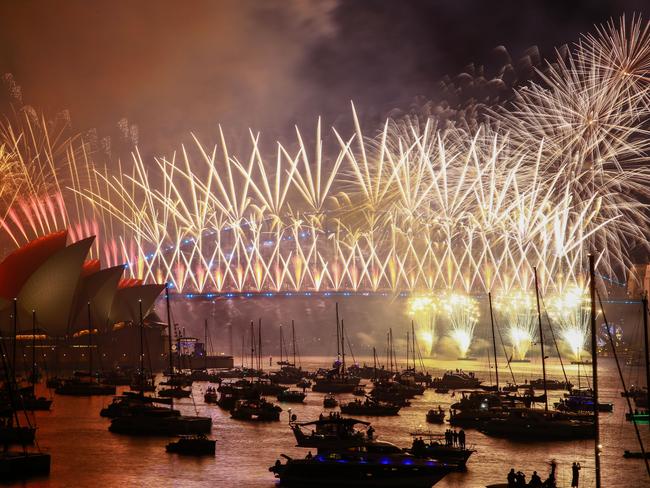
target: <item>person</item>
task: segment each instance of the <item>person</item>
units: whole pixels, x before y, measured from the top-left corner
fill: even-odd
[[[308,460],[312,459],[313,456],[312,455],[311,451],[308,451],[307,456],[306,454],[306,459]]]
[[[579,485],[579,472],[581,468],[580,464],[576,462],[573,462],[572,469],[572,478],[571,487],[573,488],[577,488]]]
[[[458,432],[454,430],[452,434],[453,445],[455,448],[458,444]]]
[[[516,482],[515,486],[518,488],[522,488],[526,487],[525,473],[518,471],[515,478]]]
[[[532,475],[528,486],[532,488],[541,488],[542,486],[542,481],[540,477],[535,470]]]
[[[461,429],[459,433],[459,444],[461,448],[461,449],[465,449],[465,433],[463,429]]]
[[[557,465],[557,464],[553,459],[551,462],[551,470],[549,476],[545,482],[543,483],[543,487],[548,488],[555,488],[556,486],[555,480],[555,476]]]
[[[514,468],[511,468],[511,469],[508,474],[507,477],[508,488],[515,488],[516,476],[516,474]]]
[[[450,430],[448,429],[447,428],[444,435],[445,437],[445,444],[447,447],[450,446]]]
[[[367,436],[369,440],[372,440],[374,435],[374,429],[372,426],[369,426],[368,430],[367,428]]]

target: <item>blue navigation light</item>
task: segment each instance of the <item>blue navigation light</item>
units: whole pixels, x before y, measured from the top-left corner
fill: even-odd
[[[403,465],[411,465],[413,464],[413,460],[409,459],[404,459],[402,462]]]
[[[340,459],[336,461],[339,463],[347,463],[348,461],[344,459]]]
[[[388,458],[381,458],[380,460],[380,464],[385,465],[391,464],[391,460]]]
[[[321,462],[325,461],[325,459],[322,455],[318,455],[314,457],[315,460]]]
[[[426,461],[425,465],[426,464],[428,466],[435,466],[435,463],[432,461]]]

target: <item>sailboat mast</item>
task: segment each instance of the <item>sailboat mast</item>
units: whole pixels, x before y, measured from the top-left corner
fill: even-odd
[[[338,302],[335,302],[336,318],[336,327],[337,341],[336,339],[337,347],[337,359],[340,358],[341,353],[340,350],[340,328],[339,315]]]
[[[142,301],[140,298],[139,303],[140,335],[140,396],[144,396],[144,337],[143,333],[144,327],[143,320],[142,305]]]
[[[296,351],[295,332],[295,324],[293,318],[292,320],[292,343],[293,361],[293,365],[295,368],[296,364]]]
[[[413,370],[415,374],[416,368],[416,338],[414,328],[414,322],[412,319],[411,324],[411,334],[412,346],[413,366]]]
[[[173,386],[174,370],[173,356],[172,333],[171,311],[170,307],[169,284],[167,283],[165,287],[165,293],[166,307],[167,319],[169,342],[169,348],[168,352],[169,356],[169,374],[170,382]],[[170,410],[173,410],[173,397],[170,397]]]
[[[493,312],[491,292],[488,292],[489,305],[492,336],[493,347],[493,351],[495,367],[496,390],[499,391],[499,381],[498,370],[497,355],[497,351],[495,333],[494,319]]]
[[[648,342],[648,296],[647,292],[644,292],[640,302],[643,303],[643,333],[644,343],[643,341],[644,349],[645,375],[645,383],[648,390],[648,405],[650,405],[650,357],[648,357],[648,350],[650,349],[650,345]],[[647,425],[650,426],[650,421]]]
[[[284,363],[283,362],[283,341],[282,324],[280,324],[280,364]]]
[[[534,274],[535,287],[536,295],[536,302],[537,306],[538,320],[540,339],[540,343],[542,359],[543,379],[544,392],[545,406],[545,411],[548,411],[548,397],[547,386],[545,358],[543,333],[542,326],[541,313],[538,282],[537,269],[536,267],[533,268]]]
[[[593,409],[595,437],[594,451],[595,463],[595,472],[596,488],[600,488],[601,484],[600,455],[600,442],[598,388],[597,362],[597,342],[596,319],[596,298],[595,275],[595,263],[593,254],[589,254],[589,261],[590,287],[590,297],[591,301],[590,308],[591,338],[592,368]]]
[[[13,331],[12,354],[12,359],[13,379],[14,383],[16,380],[16,375],[17,369],[16,358],[17,336],[17,298],[14,298],[13,303]]]
[[[344,322],[345,321],[341,320],[340,326],[341,337],[341,341],[342,361],[342,371],[344,375],[346,371],[345,362],[345,352],[344,331]]]
[[[35,345],[36,337],[35,339],[36,333],[36,314],[35,310],[32,310],[32,385],[35,386],[36,384],[36,354]]]
[[[262,316],[257,321],[257,366],[260,371],[262,371]]]
[[[255,322],[251,321],[251,351],[250,349],[251,355],[251,360],[250,367],[251,371],[255,369],[254,355],[255,353],[255,346],[254,327],[254,323]]]
[[[204,322],[204,369],[208,370],[207,369],[207,358],[208,350],[207,352],[208,344],[208,322],[207,317]]]
[[[408,370],[410,365],[410,359],[409,355],[410,347],[410,333],[407,329],[406,338],[407,347],[406,350],[406,370]]]
[[[373,374],[375,381],[377,378],[377,360],[376,349],[373,345]]]
[[[166,284],[165,291],[166,306],[167,318],[168,331],[169,341],[169,352],[168,350],[169,358],[170,378],[173,379],[174,371],[173,357],[172,336],[172,327],[170,305],[169,288],[169,284]]]
[[[92,329],[91,310],[91,306],[90,302],[87,303],[88,317],[88,347],[89,369],[89,376],[92,382]]]

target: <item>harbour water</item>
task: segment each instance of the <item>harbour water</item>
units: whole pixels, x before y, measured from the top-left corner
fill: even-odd
[[[40,448],[52,454],[52,469],[50,478],[30,481],[25,485],[39,487],[205,487],[272,488],[277,484],[268,469],[282,453],[294,457],[305,456],[307,450],[296,448],[293,436],[288,426],[289,409],[303,422],[316,418],[322,411],[323,394],[309,392],[304,404],[281,404],[283,411],[280,423],[254,423],[231,420],[227,411],[203,402],[203,393],[208,383],[194,383],[194,399],[183,399],[175,403],[185,414],[210,415],[213,419],[212,436],[218,440],[216,457],[194,458],[168,454],[164,451],[169,438],[139,438],[113,434],[108,431],[109,420],[99,416],[100,410],[112,397],[56,397],[51,412],[36,412]],[[472,488],[505,481],[506,472],[512,467],[525,472],[528,480],[534,469],[546,478],[551,458],[559,462],[559,487],[570,487],[571,462],[578,461],[582,464],[580,487],[594,486],[593,440],[552,443],[516,442],[488,437],[468,428],[466,441],[478,451],[469,459],[467,472],[450,474],[435,486],[442,488]],[[614,402],[614,413],[601,413],[603,487],[622,488],[650,486],[642,460],[629,460],[622,457],[624,449],[638,450],[632,424],[625,421],[626,400],[620,396],[620,384],[613,359],[602,359],[599,373],[602,402]],[[449,425],[425,424],[426,411],[439,405],[446,408],[458,398],[427,390],[424,395],[415,399],[410,407],[402,409],[397,417],[369,417],[380,439],[405,447],[411,443],[410,432],[419,429],[442,433]],[[424,364],[435,375],[456,367],[475,372],[488,383],[490,375],[486,361],[450,361],[428,360]],[[516,380],[541,378],[541,364],[533,363],[512,364]],[[328,365],[329,358],[302,358],[302,368],[311,369]],[[627,383],[634,383],[643,376],[641,369],[627,367],[625,371]],[[562,379],[560,364],[552,360],[548,366],[549,378]],[[645,444],[650,446],[650,425],[640,425]],[[577,384],[577,365],[566,366],[571,381]],[[510,379],[509,371],[500,372],[501,383]],[[340,400],[353,399],[352,395],[341,395]],[[559,393],[551,392],[552,399],[559,398]],[[41,384],[42,394],[48,394]]]

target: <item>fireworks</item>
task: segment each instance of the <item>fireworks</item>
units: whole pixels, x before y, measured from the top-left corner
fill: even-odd
[[[582,281],[586,252],[597,251],[599,272],[623,279],[629,262],[628,248],[646,246],[650,219],[638,196],[647,197],[650,179],[645,156],[650,140],[645,130],[650,104],[646,70],[650,62],[649,37],[645,25],[634,19],[630,28],[610,25],[583,39],[567,57],[559,57],[542,75],[542,82],[519,89],[515,105],[495,110],[487,123],[469,131],[462,123],[439,128],[435,120],[388,120],[375,138],[365,137],[353,108],[354,132],[348,135],[322,130],[319,120],[312,138],[297,129],[294,143],[278,144],[270,156],[260,134],[251,133],[249,150],[240,155],[232,153],[221,131],[215,145],[195,141],[172,155],[147,161],[135,150],[131,164],[108,169],[81,157],[78,148],[32,154],[48,155],[40,170],[51,186],[34,185],[12,204],[13,217],[3,218],[2,229],[18,242],[53,227],[68,226],[78,234],[98,233],[96,253],[107,266],[127,262],[130,275],[151,282],[169,282],[176,290],[191,293],[303,291],[405,291],[442,297],[413,312],[423,341],[432,348],[436,320],[451,297],[490,292],[505,299],[503,308],[515,357],[524,357],[534,336],[527,310],[516,305],[532,286],[532,268],[537,266],[542,294],[561,294]],[[459,348],[467,353],[475,319],[450,319]],[[17,134],[5,131],[3,137],[26,155],[29,151]]]
[[[460,358],[466,358],[473,338],[474,330],[479,318],[478,305],[478,301],[470,296],[456,293],[449,293],[441,299],[441,307],[449,323],[449,335],[456,345],[458,349]]]
[[[409,315],[413,317],[417,328],[417,336],[429,354],[433,354],[433,350],[436,340],[436,325],[437,319],[441,310],[440,301],[437,295],[430,295],[426,296],[419,296],[409,299],[408,310]]]
[[[534,294],[520,290],[514,290],[507,294],[497,296],[494,303],[495,308],[505,320],[512,349],[512,357],[517,360],[524,360],[534,340],[536,332],[536,321],[535,298]]]
[[[559,325],[560,331],[560,336],[569,348],[575,361],[580,361],[589,332],[590,314],[590,309],[589,296],[586,288],[583,283],[565,288],[567,289],[550,297],[546,304],[549,315],[555,324]]]

